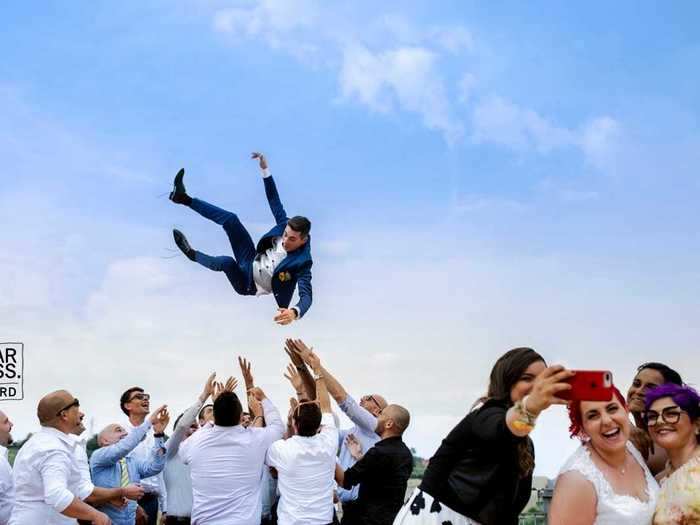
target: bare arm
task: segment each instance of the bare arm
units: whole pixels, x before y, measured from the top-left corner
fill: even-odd
[[[315,382],[311,373],[304,362],[303,358],[294,350],[296,346],[295,341],[291,339],[287,339],[285,343],[285,351],[294,365],[302,380],[304,385],[304,390],[309,399],[316,399],[316,395]]]
[[[323,375],[328,392],[335,400],[339,404],[345,401],[348,395],[345,389],[329,371],[319,363],[320,369],[320,374]],[[303,362],[309,364],[308,359],[309,355],[313,355],[313,349],[306,346],[304,342],[300,340],[289,340],[295,353],[302,358]]]
[[[597,499],[593,485],[580,474],[574,471],[561,474],[557,480],[547,522],[551,525],[593,525],[597,516],[596,510],[597,504]]]

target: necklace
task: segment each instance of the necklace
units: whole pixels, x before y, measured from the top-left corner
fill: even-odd
[[[596,449],[592,444],[591,448],[604,464],[622,475],[625,475],[627,468],[627,463],[628,455],[626,450],[625,455],[623,463],[620,467],[616,467],[608,462]]]

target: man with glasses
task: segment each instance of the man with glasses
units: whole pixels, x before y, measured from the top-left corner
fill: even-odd
[[[351,396],[334,376],[321,364],[321,374],[325,380],[329,394],[333,397],[341,409],[355,425],[348,429],[341,429],[338,434],[340,450],[338,456],[338,463],[343,470],[347,470],[355,464],[356,460],[349,445],[354,441],[359,441],[362,451],[367,452],[381,437],[375,432],[378,422],[378,417],[387,405],[386,399],[377,394],[368,394],[361,397],[359,403]],[[349,490],[339,486],[337,492],[338,497],[343,509],[342,524],[351,525],[356,522],[354,517],[357,513],[357,507],[355,503],[358,497],[360,489],[360,485],[356,485]],[[312,351],[300,340],[288,340],[287,343],[290,348],[303,358]]]
[[[0,525],[6,525],[9,521],[12,508],[14,501],[14,483],[12,477],[12,470],[7,458],[8,454],[7,448],[12,442],[11,432],[13,425],[8,416],[0,409]]]
[[[148,525],[157,525],[159,508],[162,513],[166,515],[166,499],[167,495],[162,472],[154,476],[142,479],[141,484],[146,494],[139,501],[139,505],[147,515]],[[128,416],[128,420],[123,427],[130,432],[136,429],[144,423],[150,411],[150,396],[140,387],[132,387],[125,391],[120,398],[120,408]],[[146,436],[134,450],[128,455],[140,461],[147,461],[156,443],[152,427],[146,434]]]
[[[9,525],[39,524],[44,525],[61,525],[75,522],[76,518],[90,521],[97,525],[110,525],[111,521],[108,516],[82,501],[92,494],[102,495],[100,489],[83,479],[75,452],[76,442],[70,435],[84,432],[82,421],[85,415],[80,411],[78,400],[64,389],[43,396],[38,405],[37,414],[42,429],[28,440],[20,450],[14,463],[15,501]]]

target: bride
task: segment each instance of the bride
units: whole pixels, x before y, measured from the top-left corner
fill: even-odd
[[[627,408],[620,392],[615,388],[613,398],[607,402],[573,401],[569,406],[571,436],[582,439],[582,444],[564,465],[556,482],[548,523],[552,525],[651,525],[657,499],[658,485],[652,476],[641,455],[629,440],[631,425]]]

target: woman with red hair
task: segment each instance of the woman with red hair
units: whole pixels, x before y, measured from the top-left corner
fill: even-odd
[[[641,455],[629,440],[631,431],[628,408],[621,393],[615,388],[612,400],[605,402],[583,401],[572,401],[569,405],[570,429],[571,436],[581,439],[582,444],[561,469],[555,488],[548,523],[552,525],[651,525],[657,499],[658,486]]]

